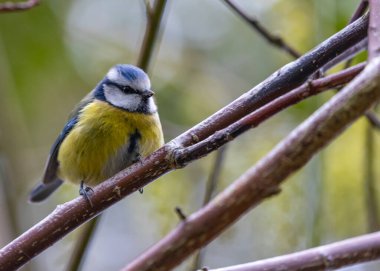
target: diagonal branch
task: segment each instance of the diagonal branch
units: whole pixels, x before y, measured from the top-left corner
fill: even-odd
[[[297,58],[301,56],[302,55],[289,45],[279,36],[270,33],[265,27],[261,25],[259,21],[251,16],[248,15],[240,8],[234,3],[230,0],[224,0],[225,3],[234,11],[244,20],[260,34],[270,43],[275,46],[283,50],[295,58]]]
[[[89,209],[88,202],[80,197],[57,207],[50,215],[9,244],[0,251],[0,270],[12,270],[21,266],[76,228],[83,223],[97,215],[105,209],[166,173],[176,168],[173,158],[174,153],[178,153],[182,146],[188,146],[201,141],[218,131],[228,126],[267,103],[298,86],[319,68],[340,53],[344,51],[366,37],[366,32],[368,24],[368,17],[362,17],[327,40],[310,52],[282,68],[256,87],[194,127],[148,157],[143,161],[135,164],[94,188],[94,193],[92,197],[93,208]]]
[[[312,271],[323,270],[334,270],[342,267],[346,267],[355,264],[371,261],[380,258],[380,232],[369,234],[326,245],[286,255],[258,261],[250,263],[215,269],[208,269],[208,271],[251,271],[274,270],[285,270],[289,271],[304,270]]]
[[[5,12],[22,11],[30,9],[38,5],[40,1],[38,0],[27,0],[29,1],[21,2],[10,2],[0,3],[0,12]]]
[[[307,80],[309,76],[316,72],[320,68],[334,58],[362,40],[365,39],[368,26],[368,17],[364,16],[323,42],[315,48],[298,59],[286,65],[255,87],[228,105],[175,139],[174,143],[179,146],[187,146],[205,139],[216,131],[222,129],[260,107],[300,85]]]
[[[297,128],[286,138],[281,142],[265,157],[245,173],[229,187],[220,194],[206,206],[190,216],[165,237],[122,270],[127,271],[170,270],[199,248],[210,242],[251,208],[257,205],[267,198],[279,192],[279,186],[287,177],[306,164],[321,148],[325,146],[344,130],[350,124],[367,111],[380,96],[380,57],[369,63],[365,70],[340,92]]]

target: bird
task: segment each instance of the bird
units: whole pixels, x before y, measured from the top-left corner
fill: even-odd
[[[161,147],[164,143],[163,133],[155,101],[153,97],[154,93],[148,76],[141,68],[128,64],[117,64],[110,69],[106,75],[91,92],[87,94],[71,113],[68,121],[52,146],[46,164],[41,183],[34,187],[30,193],[29,202],[41,202],[53,193],[65,181],[80,185],[79,192],[92,204],[89,198],[91,187],[104,181],[123,169],[140,160]]]

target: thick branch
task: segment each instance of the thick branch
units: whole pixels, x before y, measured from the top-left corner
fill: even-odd
[[[78,198],[57,207],[54,212],[5,247],[0,252],[0,270],[11,270],[21,266],[66,235],[80,225],[98,214],[113,204],[171,170],[176,166],[172,159],[174,149],[179,149],[183,146],[187,146],[205,139],[217,131],[226,127],[253,111],[290,90],[304,81],[320,67],[336,56],[361,40],[365,37],[369,18],[363,17],[330,38],[312,51],[281,69],[259,85],[207,119],[151,155],[141,162],[135,164],[94,188],[94,193],[92,197],[93,208],[89,209],[88,202],[82,198]]]
[[[380,96],[380,58],[376,58],[367,66],[365,70],[346,87],[296,129],[267,155],[206,206],[190,216],[175,229],[147,251],[122,270],[126,271],[169,270],[178,264],[197,249],[207,244],[233,223],[243,214],[270,196],[279,191],[278,187],[286,178],[308,162],[318,150],[325,146],[346,128],[351,123],[367,111]]]
[[[29,1],[21,2],[10,2],[0,3],[0,12],[4,12],[21,11],[27,10],[32,8],[38,5],[40,1],[38,0],[27,0]]]
[[[366,262],[380,258],[380,232],[369,234],[354,238],[349,239],[331,244],[318,247],[291,254],[239,265],[215,269],[209,269],[209,271],[251,271],[274,270],[301,271],[308,271],[331,270],[355,264]]]
[[[359,19],[331,37],[312,50],[301,57],[285,66],[273,74],[264,81],[219,111],[177,138],[175,141],[177,145],[187,146],[202,140],[219,130],[224,128],[258,108],[300,85],[321,67],[337,56],[353,46],[365,38],[368,25],[368,17],[366,16]]]

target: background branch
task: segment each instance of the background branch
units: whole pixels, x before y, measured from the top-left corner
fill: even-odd
[[[153,51],[157,38],[159,32],[159,28],[162,22],[162,18],[165,8],[167,1],[165,0],[156,0],[153,5],[153,7],[150,6],[149,3],[146,3],[146,9],[147,19],[146,28],[144,36],[142,46],[141,44],[140,54],[137,61],[137,66],[146,71],[149,65]]]
[[[342,267],[346,267],[355,264],[366,262],[380,258],[380,233],[373,233],[354,238],[352,238],[342,241],[286,255],[258,261],[250,263],[215,269],[208,269],[208,271],[251,271],[274,270],[285,270],[289,271],[304,270],[310,271],[327,270],[334,270]]]
[[[380,58],[376,58],[367,66],[365,70],[348,85],[295,130],[252,168],[245,173],[229,187],[221,193],[206,206],[190,216],[175,229],[122,270],[124,271],[167,270],[177,265],[189,255],[212,240],[240,217],[244,213],[261,202],[279,191],[278,186],[291,174],[307,163],[317,151],[326,145],[347,127],[351,123],[365,112],[380,96]]]
[[[295,58],[297,58],[301,56],[301,54],[299,53],[289,45],[279,36],[273,34],[268,31],[265,27],[261,25],[259,21],[251,16],[248,15],[240,8],[234,3],[230,0],[224,0],[225,3],[244,20],[253,28],[263,37],[270,43],[275,46],[283,50]]]
[[[377,129],[380,129],[380,121],[378,117],[376,115],[374,111],[368,111],[367,113],[366,111],[366,116],[368,120],[372,126],[373,127]]]
[[[374,232],[380,230],[380,223],[378,215],[378,204],[376,192],[376,179],[374,163],[375,163],[375,157],[374,134],[375,130],[374,130],[372,125],[367,125],[365,133],[366,134],[365,139],[364,162],[364,184],[365,200],[365,204],[367,215],[367,223],[368,232]]]
[[[214,194],[220,179],[220,174],[222,170],[222,164],[224,160],[226,152],[227,147],[228,146],[224,145],[222,147],[217,150],[215,159],[211,173],[207,181],[206,186],[206,190],[205,192],[202,206],[203,206],[207,205],[210,201],[213,195]],[[192,266],[193,266],[191,270],[196,270],[200,268],[204,257],[205,251],[206,248],[202,248],[195,254]]]
[[[0,3],[0,12],[7,12],[22,11],[30,9],[38,5],[40,1],[38,0],[27,0],[29,1],[21,2],[10,2]]]
[[[350,24],[362,16],[366,11],[368,7],[368,0],[361,0],[361,1],[356,9],[354,13],[349,21]]]

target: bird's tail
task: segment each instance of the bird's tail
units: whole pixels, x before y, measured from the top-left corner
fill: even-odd
[[[29,196],[29,201],[32,202],[39,202],[44,200],[60,186],[63,182],[63,181],[57,178],[53,181],[46,184],[44,183],[42,183],[36,186],[31,192]]]

